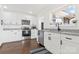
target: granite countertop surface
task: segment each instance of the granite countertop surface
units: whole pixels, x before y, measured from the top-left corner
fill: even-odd
[[[42,31],[46,32],[57,33],[58,33],[70,35],[79,36],[79,30],[78,29],[72,30],[74,29],[61,29],[61,31],[59,31],[56,29],[45,29]]]

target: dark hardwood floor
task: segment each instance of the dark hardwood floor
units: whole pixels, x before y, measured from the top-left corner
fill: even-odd
[[[37,48],[38,48],[42,47],[37,43],[36,39],[26,39],[22,41],[11,42],[5,43],[4,42],[0,48],[0,54],[30,54],[30,50]]]

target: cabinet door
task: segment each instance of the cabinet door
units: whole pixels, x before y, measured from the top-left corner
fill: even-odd
[[[60,53],[60,34],[58,33],[52,33],[52,37],[51,35],[52,39],[52,47],[51,45],[52,49],[52,51],[55,55],[56,54]]]
[[[0,31],[1,32],[0,35],[0,39],[2,40],[0,40],[2,43],[5,42],[9,41],[11,36],[11,33],[8,31],[2,31],[4,30]]]
[[[61,53],[64,54],[74,54],[77,53],[75,54],[79,53],[79,41],[78,43],[79,37],[78,36],[74,36],[66,35],[62,34],[64,35],[61,35],[62,44],[61,47]],[[77,40],[77,41],[76,42],[76,40]]]
[[[14,42],[15,41],[22,40],[22,34],[21,30],[15,30],[11,31],[11,36]]]
[[[60,34],[53,33],[47,32],[49,33],[45,32],[44,35],[44,44],[47,50],[48,50],[52,53],[57,53],[55,54],[60,53]]]
[[[52,43],[51,36],[50,37],[51,33],[49,32],[44,32],[44,45],[46,49],[52,53],[53,53],[52,47]]]
[[[38,37],[37,34],[38,36],[38,31],[35,29],[33,30],[31,30],[31,38],[37,38]]]

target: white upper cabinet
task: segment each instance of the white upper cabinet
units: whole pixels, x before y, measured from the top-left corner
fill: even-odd
[[[1,15],[0,18],[0,20],[3,20],[3,24],[6,25],[22,25],[21,22],[23,20],[30,20],[30,22],[33,18],[33,16],[25,14],[14,12],[2,11],[0,15]]]

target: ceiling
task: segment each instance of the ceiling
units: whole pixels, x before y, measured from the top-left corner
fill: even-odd
[[[25,13],[32,14],[33,15],[37,15],[44,12],[48,12],[47,11],[52,9],[53,10],[62,6],[64,5],[60,4],[4,4],[0,6],[6,6],[8,7],[4,10],[13,11]]]

